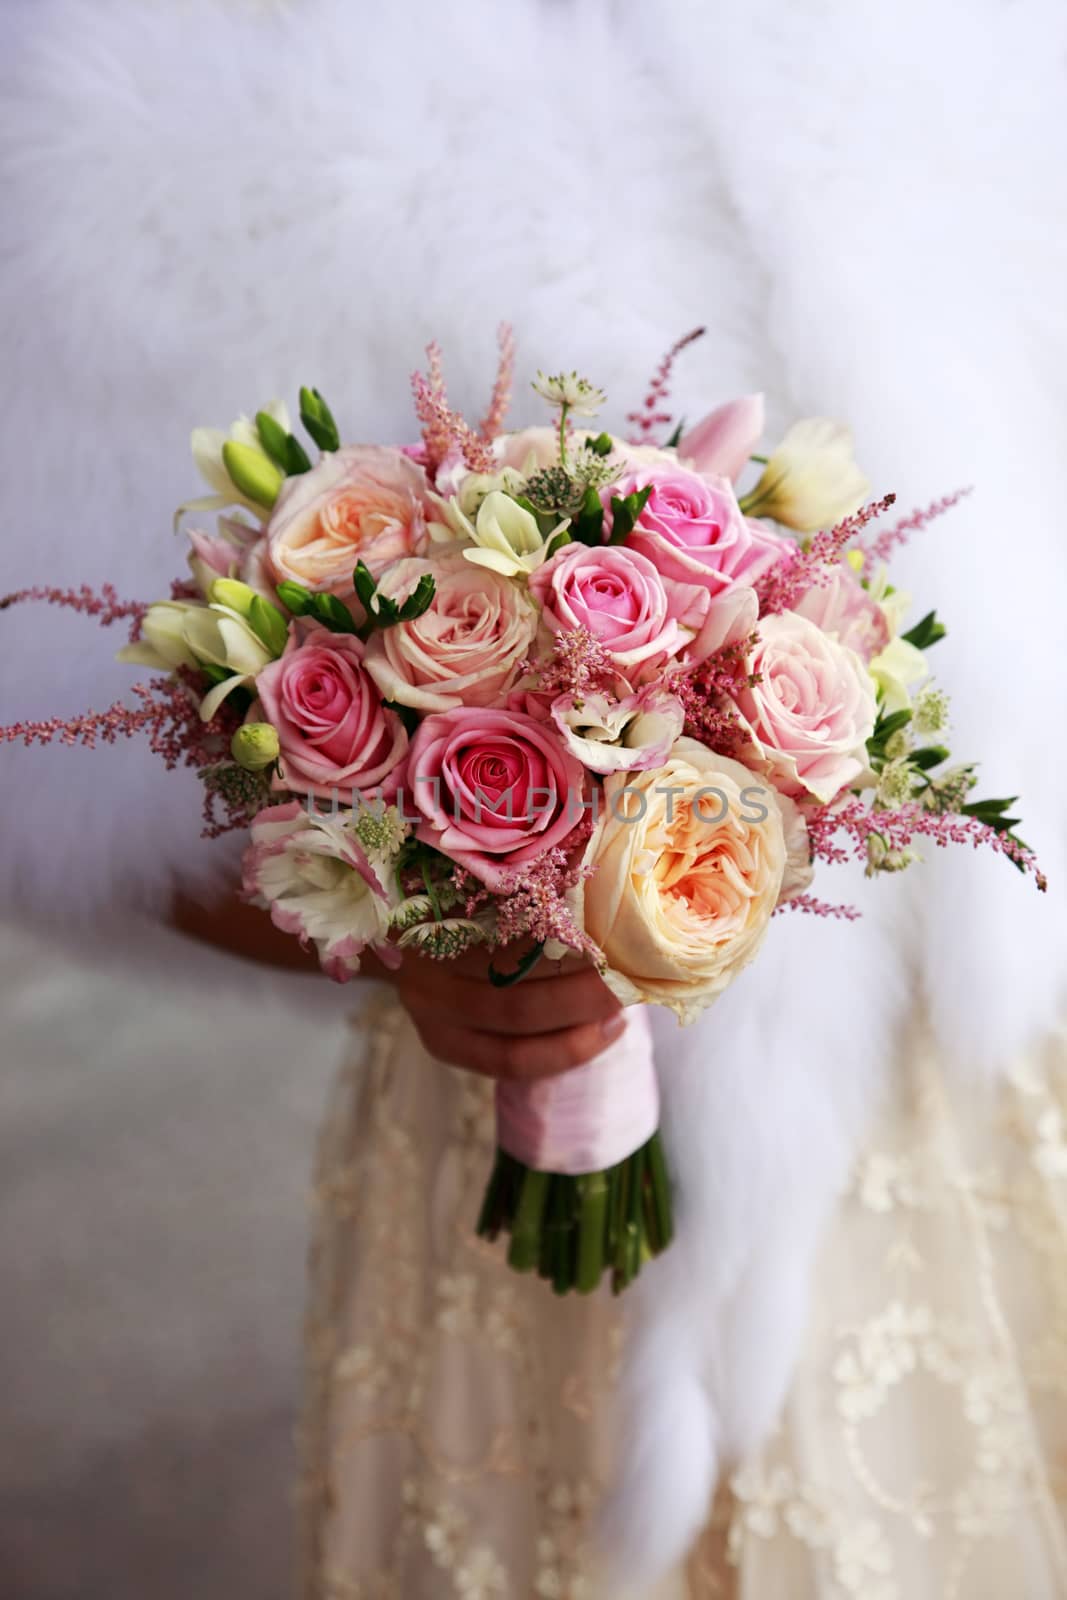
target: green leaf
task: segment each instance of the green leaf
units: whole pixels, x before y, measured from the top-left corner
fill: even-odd
[[[359,560],[353,574],[353,583],[358,598],[365,611],[370,615],[370,602],[376,591],[376,581],[363,561]]]
[[[282,613],[269,601],[257,593],[251,603],[247,619],[248,623],[252,630],[276,658],[282,655],[288,641],[288,625]]]
[[[321,450],[328,452],[336,451],[340,444],[339,433],[331,411],[317,389],[302,387],[300,391],[300,415],[305,429]]]
[[[594,438],[586,438],[584,447],[597,455],[603,457],[611,453],[615,443],[609,433],[603,431]]]
[[[937,619],[935,611],[931,611],[912,628],[900,636],[919,650],[925,650],[946,636],[947,628]]]
[[[972,817],[985,823],[999,832],[1009,830],[1020,822],[1020,818],[1006,815],[1012,805],[1017,804],[1018,796],[1004,799],[985,799],[966,803],[960,809],[962,814]]]
[[[912,765],[923,771],[929,770],[939,765],[949,757],[950,751],[944,746],[935,745],[921,748],[911,753],[908,759]]]
[[[215,686],[233,676],[231,669],[210,663],[201,663],[199,669],[211,685]]]
[[[877,720],[874,731],[868,742],[868,748],[883,747],[891,737],[906,726],[912,720],[912,712],[909,707],[886,715],[880,715]]]
[[[666,448],[677,448],[680,442],[684,429],[684,418],[677,424],[666,443]]]
[[[985,813],[1002,814],[1018,801],[1018,795],[1009,798],[997,799],[986,799],[970,802],[962,808],[965,814],[974,814]]]
[[[436,590],[435,581],[431,574],[423,574],[419,579],[413,593],[401,604],[394,621],[410,621],[425,613],[433,602]]]
[[[279,598],[292,615],[299,616],[307,614],[310,609],[314,597],[311,591],[296,583],[288,580],[283,580],[276,585],[276,592]]]
[[[265,451],[287,476],[299,475],[311,469],[311,461],[295,436],[284,429],[270,413],[261,410],[255,417],[258,436]]]
[[[509,987],[518,982],[529,973],[541,958],[544,950],[544,941],[535,944],[527,954],[523,956],[514,970],[510,972],[501,972],[490,963],[488,974],[490,982],[494,987],[500,988]]]
[[[551,559],[560,549],[572,542],[569,528],[563,528],[550,540],[546,553],[546,561]]]
[[[639,490],[632,492],[623,498],[612,496],[611,501],[613,523],[609,544],[617,544],[623,542],[631,532],[642,512],[651,493],[651,484]]]
[[[359,630],[351,614],[338,597],[328,594],[313,594],[310,598],[309,613],[331,631],[354,634]]]
[[[579,511],[572,521],[570,529],[573,538],[589,546],[600,545],[603,541],[604,508],[599,494],[595,486],[589,485],[585,489]]]

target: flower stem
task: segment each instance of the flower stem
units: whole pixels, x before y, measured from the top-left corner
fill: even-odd
[[[493,1240],[503,1231],[510,1233],[508,1263],[518,1271],[537,1271],[559,1295],[574,1290],[586,1294],[596,1289],[609,1270],[614,1292],[622,1292],[637,1275],[643,1264],[666,1248],[673,1235],[670,1184],[659,1134],[613,1167],[583,1175],[550,1174],[531,1169],[503,1150],[498,1150],[477,1223],[478,1235]]]
[[[508,1258],[509,1264],[517,1271],[532,1271],[540,1259],[543,1217],[551,1178],[550,1174],[526,1168],[514,1214]]]
[[[605,1241],[607,1222],[608,1181],[605,1172],[595,1172],[580,1180],[582,1187],[580,1198],[580,1221],[576,1280],[575,1285],[579,1293],[588,1293],[597,1287],[603,1272],[605,1256]]]

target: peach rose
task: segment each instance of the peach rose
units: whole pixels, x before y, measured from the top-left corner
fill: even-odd
[[[606,958],[605,982],[624,1004],[646,1002],[664,1005],[689,1023],[723,991],[759,951],[790,864],[786,830],[795,833],[797,810],[739,763],[715,753],[693,739],[678,739],[664,765],[654,771],[612,775],[605,780],[603,809],[584,858],[595,870],[574,892],[575,910]]]
[[[876,687],[861,657],[807,618],[787,611],[765,617],[758,626],[758,641],[747,663],[754,682],[739,694],[738,706],[776,787],[795,798],[808,794],[827,804],[868,770],[866,743],[874,729],[877,712]]]
[[[414,558],[399,561],[382,577],[380,592],[398,600],[405,599],[425,572],[435,579],[435,593],[429,609],[416,619],[373,632],[364,660],[384,699],[426,712],[445,711],[462,705],[489,706],[500,703],[514,683],[520,666],[530,652],[537,625],[537,613],[520,587],[495,571],[474,567],[461,552],[450,552],[430,562]]]
[[[266,527],[270,561],[277,580],[290,580],[316,592],[327,591],[346,598],[354,593],[352,575],[358,560],[362,560],[376,577],[390,561],[413,553],[423,535],[428,482],[423,469],[400,450],[374,445],[348,446],[325,456],[313,470],[286,480]]]

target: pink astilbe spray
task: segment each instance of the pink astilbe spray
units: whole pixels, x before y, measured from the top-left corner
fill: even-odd
[[[890,494],[845,518],[831,529],[817,533],[805,544],[788,548],[783,555],[756,583],[761,615],[780,612],[792,608],[811,589],[829,583],[834,566],[840,562],[847,547],[861,530],[894,504],[897,496]]]
[[[429,375],[418,372],[411,374],[415,411],[421,425],[428,470],[433,473],[452,449],[458,450],[470,471],[485,473],[494,471],[495,462],[491,449],[458,413],[449,408],[443,375],[440,347],[433,341],[427,348]]]
[[[888,856],[903,855],[916,838],[930,839],[937,847],[966,843],[976,848],[984,846],[1004,855],[1022,870],[1032,874],[1039,891],[1047,890],[1047,879],[1038,866],[1034,853],[1007,832],[999,831],[979,818],[956,812],[935,812],[914,801],[886,809],[869,807],[862,798],[855,797],[840,805],[817,807],[804,813],[813,856],[838,864],[853,858],[868,860],[872,841]]]
[[[510,405],[512,394],[516,348],[514,333],[511,324],[504,322],[498,328],[498,369],[488,408],[479,426],[479,438],[489,444],[502,430]]]
[[[538,943],[556,941],[599,962],[603,958],[598,946],[578,924],[566,901],[567,893],[594,870],[581,862],[584,845],[592,831],[592,820],[586,815],[576,828],[566,847],[558,846],[547,851],[522,870],[508,876],[495,902],[497,939],[502,946],[528,937]]]
[[[120,620],[129,620],[138,625],[148,607],[145,602],[121,600],[113,584],[103,583],[98,591],[85,583],[76,589],[36,586],[13,592],[0,598],[0,611],[28,602],[42,602],[79,612],[95,619],[103,626],[109,626]]]
[[[869,543],[860,545],[869,563],[876,563],[888,560],[893,552],[905,544],[913,533],[922,530],[939,517],[945,514],[973,491],[969,485],[937,500],[925,507],[913,510],[889,528],[880,533]]]
[[[538,661],[527,660],[521,664],[520,671],[536,680],[537,692],[544,695],[572,695],[579,698],[587,694],[610,689],[617,679],[618,673],[610,654],[605,647],[588,628],[580,626],[555,636],[552,656]]]
[[[796,910],[826,918],[833,918],[851,921],[860,920],[862,915],[857,908],[849,905],[827,902],[809,894],[803,893],[794,896],[776,907],[773,914],[777,915],[790,910]]]
[[[721,754],[736,757],[750,741],[735,702],[740,688],[758,683],[760,675],[750,673],[746,661],[757,641],[753,635],[720,648],[692,672],[669,674],[665,686],[681,701],[685,714],[684,733]]]
[[[628,442],[640,445],[654,445],[659,442],[658,435],[661,429],[666,431],[674,420],[671,411],[665,410],[674,363],[680,353],[704,334],[705,328],[699,327],[692,330],[670,348],[653,375],[641,408],[627,415],[627,422],[633,427]]]
[[[103,711],[82,713],[73,717],[17,722],[0,728],[0,743],[79,745],[91,749],[101,744],[114,745],[119,739],[147,735],[149,747],[170,771],[182,766],[195,769],[205,783],[203,837],[215,838],[227,832],[248,827],[257,810],[264,804],[265,781],[261,774],[247,774],[227,760],[230,742],[242,716],[226,703],[209,723],[203,723],[199,711],[201,688],[193,683],[191,675],[181,671],[176,677],[159,677],[131,687],[138,705],[116,702]]]

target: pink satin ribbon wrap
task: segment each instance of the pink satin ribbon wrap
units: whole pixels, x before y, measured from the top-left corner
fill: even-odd
[[[659,1090],[654,1068],[651,1032],[643,1006],[631,1007],[624,1012],[626,1031],[605,1050],[586,1064],[553,1078],[524,1082],[498,1081],[496,1092],[497,1139],[500,1147],[532,1169],[575,1176],[608,1168],[625,1159],[649,1139],[659,1123]]]

